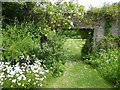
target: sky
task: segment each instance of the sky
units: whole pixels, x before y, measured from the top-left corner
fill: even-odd
[[[100,7],[104,5],[104,3],[108,3],[111,4],[117,2],[119,2],[120,0],[64,0],[65,1],[73,1],[75,3],[77,1],[79,1],[77,2],[81,5],[84,5],[86,7],[84,8],[88,10],[90,6],[95,7]],[[59,1],[61,0],[49,0],[54,3],[54,2]],[[63,0],[62,0],[62,1],[63,1]]]

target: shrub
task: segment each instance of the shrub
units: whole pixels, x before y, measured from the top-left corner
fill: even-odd
[[[110,37],[112,38],[107,39],[107,42],[109,42],[106,46],[106,43],[101,45],[96,51],[96,52],[93,53],[88,55],[89,56],[84,57],[86,58],[85,62],[88,63],[90,63],[93,67],[97,68],[97,69],[105,79],[111,82],[116,86],[114,87],[119,86],[120,83],[119,78],[119,70],[118,65],[119,67],[118,58],[118,52],[119,54],[118,49],[118,47],[116,46],[117,45],[112,42],[115,41],[114,38]],[[106,39],[101,40],[103,41]],[[105,43],[103,42],[102,42],[100,43]]]
[[[42,61],[41,63],[43,67],[50,70],[53,71],[53,76],[57,76],[61,75],[64,69],[64,65],[66,61],[65,60],[65,55],[62,47],[65,39],[64,38],[59,32],[57,33],[54,31],[50,31],[50,28],[46,26],[45,31],[40,28],[41,27],[36,28],[32,23],[23,23],[19,25],[20,24],[16,23],[13,25],[9,25],[4,29],[3,30],[3,37],[4,35],[3,42],[3,47],[4,49],[2,54],[3,54],[2,62],[10,62],[12,66],[19,62],[20,64],[24,62],[24,63],[28,62],[25,60],[20,58],[21,54],[22,56],[23,54],[26,59],[29,54],[30,61],[30,65],[34,64],[35,60],[32,56],[35,55],[39,60],[43,60]],[[44,43],[40,43],[40,33],[47,35],[47,42]],[[41,48],[40,44],[42,44],[43,48]],[[44,67],[44,63],[47,66],[45,67]]]

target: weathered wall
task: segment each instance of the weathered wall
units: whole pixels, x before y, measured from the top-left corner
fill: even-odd
[[[112,27],[111,25],[110,31],[113,36],[120,36],[120,30],[118,24],[119,23],[117,18],[116,21],[115,19],[112,23]]]
[[[104,18],[103,19],[99,19],[95,22],[93,23],[95,24],[89,24],[87,23],[83,20],[81,20],[77,18],[74,16],[73,15],[72,19],[74,26],[79,29],[83,29],[83,28],[87,30],[89,29],[87,28],[92,29],[94,29],[93,39],[94,45],[93,44],[94,47],[100,44],[99,43],[99,42],[104,35],[105,26],[105,22],[106,22]],[[118,18],[115,18],[117,19],[112,22],[112,27],[111,25],[110,31],[113,36],[120,36],[120,31],[118,23],[119,23]],[[89,19],[88,16],[87,18]]]

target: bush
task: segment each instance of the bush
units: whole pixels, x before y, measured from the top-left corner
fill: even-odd
[[[117,46],[112,42],[115,41],[114,38],[110,38],[108,39],[106,40],[109,42],[106,46],[106,44],[103,44],[100,46],[99,47],[96,51],[96,52],[93,53],[88,55],[89,56],[84,57],[86,58],[85,62],[88,63],[90,63],[93,67],[97,68],[97,69],[105,79],[111,82],[116,86],[114,87],[119,86],[120,82],[118,75],[119,75],[119,70],[118,65],[119,67],[118,58],[118,52],[119,54]],[[104,42],[100,42],[103,43],[104,43]],[[102,40],[104,41],[104,39]],[[109,44],[111,45],[108,45]]]
[[[25,63],[27,63],[27,61],[23,59],[20,58],[21,54],[22,56],[23,54],[26,59],[29,54],[30,65],[34,64],[35,60],[33,56],[34,55],[40,60],[42,60],[42,66],[46,69],[48,69],[52,71],[53,76],[57,76],[62,75],[62,73],[64,69],[64,65],[66,61],[65,59],[65,55],[62,47],[65,40],[64,36],[59,33],[60,32],[56,33],[55,31],[50,31],[50,28],[48,27],[45,28],[45,31],[40,28],[41,27],[36,28],[32,23],[24,23],[20,24],[16,23],[13,25],[9,25],[4,29],[3,30],[3,37],[4,35],[3,42],[3,47],[4,49],[2,54],[3,54],[2,62],[10,62],[12,66],[19,62],[20,64]],[[42,34],[47,35],[47,41],[43,43],[40,43],[40,33],[44,33]],[[42,44],[43,48],[41,48],[41,46]],[[45,63],[46,67],[44,67],[44,65]]]

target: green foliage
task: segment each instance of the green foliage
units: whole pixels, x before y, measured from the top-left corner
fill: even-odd
[[[12,63],[12,65],[14,60],[14,64],[16,62],[20,62],[21,64],[21,60],[20,58],[21,54],[24,54],[25,57],[30,56],[30,64],[33,64],[35,60],[34,59],[32,56],[34,55],[44,63],[43,66],[43,68],[45,63],[46,67],[45,68],[50,70],[54,73],[51,73],[55,76],[57,76],[61,75],[64,69],[64,65],[66,61],[65,59],[65,55],[63,49],[63,45],[65,40],[64,36],[60,33],[59,32],[57,33],[54,31],[50,31],[49,28],[46,27],[44,31],[39,28],[37,28],[31,23],[23,23],[19,25],[19,24],[16,23],[12,26],[8,25],[7,27],[6,25],[6,29],[3,29],[3,37],[4,35],[3,42],[3,46],[4,50],[2,54],[3,54],[3,61],[8,61]],[[48,39],[46,43],[40,43],[40,33],[47,35],[47,39]],[[42,44],[43,48],[44,49],[41,49],[40,44]]]
[[[15,18],[18,19],[19,22],[21,22],[25,20],[28,21],[32,20],[32,16],[31,18],[32,14],[31,16],[32,12],[32,8],[36,5],[35,4],[34,2],[3,2],[2,5],[2,9],[3,21],[3,25],[8,24],[14,23],[14,20]]]
[[[104,6],[100,8],[95,8],[93,7],[88,10],[85,16],[85,17],[87,16],[90,18],[87,20],[85,20],[89,23],[94,23],[95,21],[99,21],[101,19],[105,19],[110,21],[111,23],[111,20],[118,18],[119,14],[118,11],[119,13],[119,5],[120,3],[113,3],[112,5],[106,4],[104,4]]]
[[[94,52],[85,57],[86,58],[85,62],[91,64],[92,64],[93,67],[97,68],[97,69],[101,74],[103,77],[109,81],[111,81],[114,85],[115,83],[115,88],[117,85],[118,87],[120,83],[119,79],[119,75],[118,77],[119,73],[119,70],[118,65],[119,67],[118,58],[118,49],[117,42],[115,42],[115,39],[111,37],[112,38],[107,39],[109,38],[105,39],[105,37],[101,42],[101,46],[95,51],[97,52]]]

